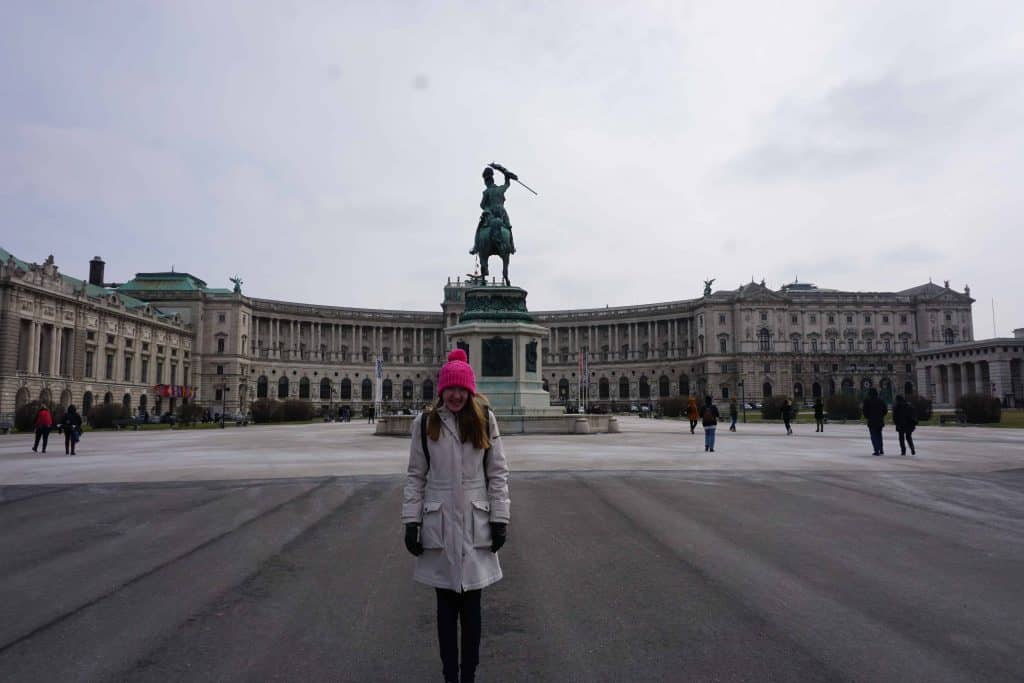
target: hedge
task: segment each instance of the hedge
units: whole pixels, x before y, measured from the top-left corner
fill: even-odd
[[[764,398],[761,409],[762,417],[767,420],[778,420],[782,419],[782,407],[788,397],[783,395],[772,395]],[[791,409],[791,417],[795,420],[799,410],[799,406],[794,402],[792,402]]]
[[[861,402],[856,395],[848,394],[835,394],[827,397],[825,404],[825,408],[828,415],[831,420],[841,419],[852,420],[857,420],[861,418]]]
[[[967,423],[997,423],[1001,421],[1001,404],[998,398],[978,393],[968,393],[961,396],[957,401],[956,407],[963,412]]]

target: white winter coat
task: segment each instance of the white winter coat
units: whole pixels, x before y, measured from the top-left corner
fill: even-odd
[[[421,444],[420,421],[427,418],[424,413],[413,420],[407,480],[404,490],[402,521],[421,523],[421,541],[425,551],[416,559],[414,580],[434,587],[459,591],[479,589],[494,583],[503,578],[497,554],[491,552],[490,522],[509,522],[510,504],[508,489],[508,471],[496,418],[488,411],[492,444],[487,455],[487,477],[484,471],[485,452],[461,441],[455,416],[442,405],[440,412],[442,427],[438,441],[427,440],[430,456],[429,472]]]

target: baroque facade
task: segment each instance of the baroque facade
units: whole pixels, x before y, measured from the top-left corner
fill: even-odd
[[[450,345],[445,330],[459,320],[467,284],[457,279],[446,283],[440,312],[422,312],[327,306],[247,297],[240,290],[213,288],[188,272],[140,273],[128,283],[103,283],[103,261],[93,258],[88,282],[61,274],[51,258],[41,265],[24,262],[0,249],[0,414],[10,415],[23,402],[43,397],[63,405],[118,401],[159,414],[190,398],[219,412],[245,411],[255,398],[303,398],[327,409],[346,404],[357,412],[379,398],[391,408],[420,406],[434,395],[436,374]],[[610,308],[532,312],[535,321],[550,330],[542,346],[545,386],[555,404],[578,403],[581,368],[587,368],[587,403],[615,410],[689,394],[756,400],[782,393],[798,400],[877,387],[884,396],[917,391],[935,398],[931,384],[920,379],[914,353],[972,341],[971,294],[930,283],[898,292],[842,292],[796,282],[776,290],[754,282],[693,299]],[[375,382],[375,360],[383,360],[383,380]]]

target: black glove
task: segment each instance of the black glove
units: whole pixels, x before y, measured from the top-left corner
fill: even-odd
[[[423,552],[423,548],[422,544],[419,540],[419,532],[420,524],[416,523],[405,523],[405,536],[404,540],[406,549],[414,556],[420,556]]]
[[[513,181],[517,181],[518,180],[518,176],[514,173],[508,172],[510,173],[506,173],[506,177]]]
[[[507,537],[507,523],[493,522],[489,522],[492,536],[492,545],[491,547],[492,553],[497,553],[500,548],[505,544]]]

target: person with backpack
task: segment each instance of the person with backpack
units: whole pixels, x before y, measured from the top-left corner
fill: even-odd
[[[735,398],[730,399],[729,408],[730,425],[729,430],[736,433],[736,428],[739,412],[737,401]]]
[[[32,452],[38,452],[38,448],[40,444],[40,439],[42,442],[42,453],[46,453],[49,434],[53,426],[53,418],[45,402],[41,403],[34,422],[35,435],[34,444],[32,448]]]
[[[75,447],[80,438],[82,422],[82,418],[73,404],[68,406],[61,423],[65,439],[65,447],[66,455],[75,455]]]
[[[824,411],[822,399],[817,397],[814,403],[814,414],[816,425],[816,432],[823,432],[824,416]]]
[[[720,416],[718,409],[713,403],[711,396],[706,396],[705,400],[705,404],[702,410],[702,423],[705,435],[705,452],[714,452],[716,427]]]
[[[908,444],[911,451],[911,455],[917,455],[912,437],[912,433],[916,427],[917,421],[914,406],[908,402],[902,394],[896,396],[892,412],[892,416],[893,423],[897,431],[902,456],[905,456]]]
[[[690,425],[691,434],[695,434],[695,429],[697,425],[700,414],[696,398],[692,395],[688,397],[687,411],[687,415]]]
[[[793,415],[793,409],[790,399],[786,398],[783,402],[781,409],[781,416],[788,436],[792,434],[791,422]]]
[[[877,389],[873,388],[868,390],[868,394],[863,402],[862,411],[868,426],[873,448],[873,456],[879,456],[884,455],[884,450],[882,434],[885,416],[888,412],[888,408],[883,400],[879,397]]]
[[[435,588],[438,638],[444,681],[457,683],[473,681],[479,660],[482,621],[481,590],[503,578],[497,553],[506,542],[510,511],[508,471],[497,421],[484,398],[476,393],[475,375],[463,349],[454,349],[438,375],[438,396],[431,407],[414,419],[402,511],[406,549],[416,557],[413,580]],[[461,663],[459,656],[458,627],[461,623]]]

